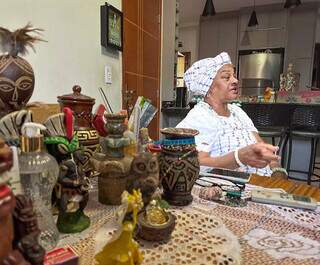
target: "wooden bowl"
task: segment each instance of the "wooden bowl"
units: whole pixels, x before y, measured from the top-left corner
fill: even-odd
[[[169,127],[171,128],[164,128],[159,131],[168,139],[177,138],[190,138],[195,136],[199,134],[199,131],[195,130],[196,129],[184,128],[173,128]]]
[[[176,217],[172,214],[168,212],[168,221],[165,223],[161,225],[152,225],[146,222],[145,219],[145,212],[143,212],[138,215],[138,237],[144,240],[151,241],[164,241],[169,239],[175,227],[176,221]]]

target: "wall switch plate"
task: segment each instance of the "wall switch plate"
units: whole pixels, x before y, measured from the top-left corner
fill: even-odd
[[[112,71],[111,66],[107,66],[109,65],[105,66],[105,70],[104,75],[106,85],[107,84],[112,84]]]

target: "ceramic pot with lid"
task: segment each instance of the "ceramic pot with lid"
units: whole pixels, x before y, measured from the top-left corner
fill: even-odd
[[[89,165],[88,166],[88,162],[90,158],[99,148],[99,136],[97,131],[93,128],[92,121],[93,117],[92,110],[93,106],[95,103],[95,99],[85,95],[81,94],[81,87],[76,84],[73,88],[73,93],[61,96],[58,96],[58,101],[62,110],[65,107],[69,107],[73,111],[73,115],[75,120],[74,124],[75,134],[78,137],[80,145],[84,147],[85,154],[86,158],[83,163],[86,169]]]

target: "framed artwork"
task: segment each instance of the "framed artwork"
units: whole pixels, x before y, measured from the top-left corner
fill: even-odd
[[[102,46],[111,48],[116,49],[122,51],[123,47],[123,15],[121,11],[114,7],[106,3],[105,5],[100,7],[101,19],[101,44]]]

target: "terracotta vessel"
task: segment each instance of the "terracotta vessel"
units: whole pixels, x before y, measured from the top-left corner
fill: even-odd
[[[94,169],[100,173],[98,177],[98,194],[99,202],[108,205],[121,205],[121,195],[124,190],[126,190],[128,177],[130,172],[133,157],[124,154],[124,146],[129,145],[129,139],[122,136],[126,128],[124,121],[127,115],[113,114],[108,114],[106,115],[108,130],[108,136],[104,138],[101,138],[102,153],[95,153],[90,161]]]
[[[72,88],[74,93],[61,96],[58,96],[58,101],[62,110],[65,107],[69,107],[73,111],[73,115],[75,119],[74,125],[75,133],[79,140],[80,146],[83,146],[86,158],[83,162],[85,167],[89,167],[88,162],[90,158],[95,152],[99,150],[99,136],[97,131],[93,128],[92,123],[93,116],[92,113],[92,108],[95,103],[95,99],[82,94],[81,93],[81,86],[76,85]],[[86,169],[90,172],[90,167]]]
[[[160,180],[163,187],[163,198],[172,205],[183,206],[190,204],[192,201],[191,191],[194,184],[199,175],[200,167],[198,159],[198,155],[193,137],[198,134],[198,131],[189,129],[171,128],[161,129],[161,133],[165,135],[166,138],[161,146],[162,151],[159,156],[160,176]]]

